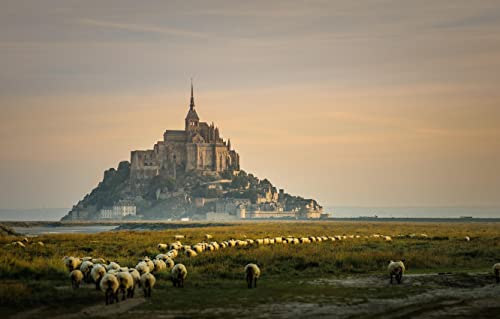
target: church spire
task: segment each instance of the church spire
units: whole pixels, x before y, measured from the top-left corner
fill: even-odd
[[[190,106],[190,110],[194,110],[195,105],[194,101],[193,86],[192,77],[191,80],[191,95]]]

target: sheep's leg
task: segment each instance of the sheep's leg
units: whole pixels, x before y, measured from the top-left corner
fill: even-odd
[[[254,281],[254,288],[257,288],[257,278],[255,278]]]
[[[126,300],[126,289],[123,288],[122,291],[122,300]]]

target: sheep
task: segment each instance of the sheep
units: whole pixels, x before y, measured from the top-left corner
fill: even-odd
[[[143,261],[141,261],[136,265],[135,269],[142,275],[150,272],[150,269],[147,263]]]
[[[160,251],[164,251],[168,250],[168,245],[163,243],[159,243],[157,246],[158,250]]]
[[[197,244],[193,246],[192,249],[193,250],[197,253],[202,253],[203,251],[203,246],[198,244]]]
[[[282,244],[283,242],[283,238],[281,237],[278,237],[274,238],[275,243],[278,244]]]
[[[260,270],[258,266],[255,264],[251,263],[246,265],[244,269],[248,288],[252,288],[252,284],[255,289],[257,286],[257,279],[259,278],[260,274]]]
[[[388,242],[392,242],[392,240],[391,236],[384,236],[384,240]]]
[[[114,302],[119,302],[118,295],[118,291],[120,284],[116,276],[112,274],[107,273],[103,277],[100,282],[100,286],[101,290],[105,293],[105,304],[107,305]]]
[[[26,248],[25,244],[20,241],[15,241],[17,242],[12,242],[11,245],[15,247],[17,247]]]
[[[96,288],[96,290],[99,290],[99,285],[101,280],[106,273],[106,269],[103,265],[99,264],[96,264],[92,269],[90,275],[95,284]]]
[[[493,265],[493,271],[495,275],[496,279],[496,282],[497,284],[500,283],[500,263],[497,263]]]
[[[144,257],[142,261],[146,263],[148,266],[150,270],[151,273],[155,268],[155,266],[154,263],[148,258],[150,257]]]
[[[79,258],[71,256],[69,256],[64,257],[64,263],[68,270],[70,272],[76,269],[78,269],[82,262]]]
[[[120,265],[115,262],[110,262],[107,266],[107,268],[106,266],[107,271],[114,270],[119,270],[121,268]]]
[[[193,257],[197,256],[197,255],[196,251],[192,250],[193,249],[189,249],[185,251],[186,256],[189,257]]]
[[[38,241],[37,244],[38,246],[43,247],[45,246],[43,242],[42,241]]]
[[[151,274],[149,273],[145,273],[147,274],[143,274],[140,278],[140,283],[144,293],[144,297],[151,297],[151,291],[156,281],[155,277]]]
[[[134,280],[132,276],[129,272],[120,272],[116,274],[116,278],[118,279],[119,283],[119,289],[122,293],[122,300],[124,300],[127,298],[133,298],[135,285],[134,284]]]
[[[174,235],[174,239],[177,240],[178,240],[186,238],[186,236],[184,235]]]
[[[168,253],[167,251],[167,256],[170,258],[175,259],[178,255],[178,250],[174,249],[170,250]]]
[[[257,239],[255,240],[258,245],[263,245],[264,243],[264,239]]]
[[[102,258],[94,258],[90,261],[92,261],[92,263],[97,264],[105,264],[106,262],[106,260]]]
[[[466,240],[467,242],[471,240],[472,239],[468,236],[465,236],[464,238],[465,242]]]
[[[22,239],[22,242],[27,243],[29,242],[28,238],[26,237]]]
[[[213,236],[209,234],[205,234],[205,239],[208,240],[213,238]]]
[[[154,272],[159,272],[167,269],[167,265],[166,264],[163,260],[159,259],[155,259],[154,261],[153,259],[154,268]]]
[[[80,270],[83,274],[85,281],[88,282],[90,281],[90,273],[94,265],[91,261],[87,260],[85,261],[83,261],[80,267]]]
[[[85,257],[80,258],[82,262],[87,261],[91,261],[92,259],[92,257],[87,256]]]
[[[74,289],[78,289],[84,277],[83,273],[80,270],[76,269],[72,271],[71,270],[70,276],[69,276],[71,280],[73,290]]]
[[[390,261],[388,266],[388,270],[390,275],[390,282],[392,285],[393,281],[393,276],[395,276],[397,283],[400,284],[405,270],[404,259],[400,260],[402,261]]]
[[[134,287],[136,286],[140,286],[140,279],[141,275],[140,274],[137,270],[132,268],[133,269],[129,269],[129,273],[130,273],[134,281]]]
[[[184,287],[184,280],[186,279],[187,275],[187,271],[186,267],[182,264],[176,264],[172,270],[171,275],[172,282],[174,287]]]
[[[182,247],[182,243],[180,241],[176,241],[176,242],[169,244],[169,250],[178,250]]]
[[[175,264],[173,260],[170,258],[168,258],[164,260],[167,269],[171,269],[173,268]]]

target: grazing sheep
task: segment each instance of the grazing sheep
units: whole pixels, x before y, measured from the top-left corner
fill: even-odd
[[[176,264],[172,270],[171,277],[173,284],[174,287],[184,287],[184,280],[186,279],[187,275],[187,271],[186,267],[182,264]]]
[[[263,245],[264,243],[264,239],[257,239],[255,240],[258,245]]]
[[[80,288],[79,287],[84,277],[83,273],[79,270],[78,269],[71,271],[70,276],[72,287],[74,289]]]
[[[87,256],[85,257],[80,258],[82,262],[87,261],[91,261],[92,259],[92,257]]]
[[[92,263],[97,264],[105,264],[106,262],[106,260],[102,258],[94,258],[90,261],[92,261]]]
[[[389,236],[384,236],[384,240],[388,242],[392,242],[392,238]]]
[[[147,274],[143,274],[140,278],[141,287],[143,288],[144,296],[145,297],[151,297],[151,291],[156,281],[155,277],[151,274],[149,273],[145,273]]]
[[[168,258],[164,260],[167,269],[171,269],[173,268],[175,264],[173,260],[170,258]]]
[[[155,265],[154,264],[150,259],[150,258],[146,256],[142,260],[142,262],[145,262],[148,266],[151,273],[155,268]]]
[[[209,240],[213,238],[213,236],[209,234],[205,234],[205,239],[208,240]]]
[[[118,291],[120,284],[116,276],[112,274],[106,273],[103,277],[100,282],[100,286],[101,290],[105,293],[105,299],[106,305],[111,304],[115,302],[119,302],[118,295]]]
[[[398,284],[400,284],[405,270],[404,259],[400,260],[402,261],[390,261],[388,266],[388,270],[390,275],[390,282],[392,285],[393,281],[393,276],[395,277]]]
[[[168,245],[163,243],[159,243],[157,246],[158,250],[163,251],[169,250],[168,249]]]
[[[37,244],[38,246],[43,247],[45,246],[43,242],[42,241],[38,241]]]
[[[252,284],[255,289],[257,286],[257,279],[259,278],[260,274],[260,270],[258,266],[255,264],[251,263],[246,265],[244,269],[248,288],[252,288]]]
[[[165,254],[159,254],[155,256],[155,259],[160,259],[165,261],[165,259],[170,258]]]
[[[469,241],[472,239],[468,236],[465,236],[464,240],[468,242]]]
[[[106,273],[106,269],[103,265],[99,264],[96,264],[92,269],[90,275],[95,284],[96,288],[96,290],[99,290],[99,285],[101,280]]]
[[[197,253],[202,253],[203,251],[203,246],[198,244],[197,244],[193,246],[192,249],[193,250]]]
[[[69,271],[70,272],[76,269],[78,269],[82,262],[79,258],[71,256],[69,257],[65,256],[67,257],[64,257],[64,263],[65,265]]]
[[[129,272],[120,272],[116,274],[116,278],[118,279],[119,283],[119,290],[118,292],[122,291],[122,300],[124,300],[127,298],[133,298],[135,285],[134,284],[134,280],[132,276]]]
[[[150,272],[150,269],[147,263],[143,261],[141,261],[136,265],[135,269],[142,275]]]
[[[189,257],[193,257],[197,256],[197,255],[196,251],[192,250],[193,249],[189,249],[185,251],[186,256]]]
[[[496,279],[496,283],[500,283],[500,263],[495,263],[493,267],[493,271],[495,275]]]
[[[17,242],[12,242],[11,245],[15,247],[19,247],[24,248],[26,247],[25,244],[20,241],[15,241]]]
[[[174,238],[176,240],[178,240],[186,238],[186,236],[184,235],[175,235]]]
[[[83,273],[84,278],[86,282],[90,282],[90,273],[94,265],[91,261],[87,260],[85,261],[83,261],[80,267],[80,271]]]

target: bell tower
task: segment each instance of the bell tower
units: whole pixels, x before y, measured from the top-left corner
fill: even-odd
[[[187,115],[185,121],[185,130],[188,131],[197,131],[199,127],[199,118],[196,112],[195,107],[193,89],[193,85],[191,80],[191,92],[190,107]]]

